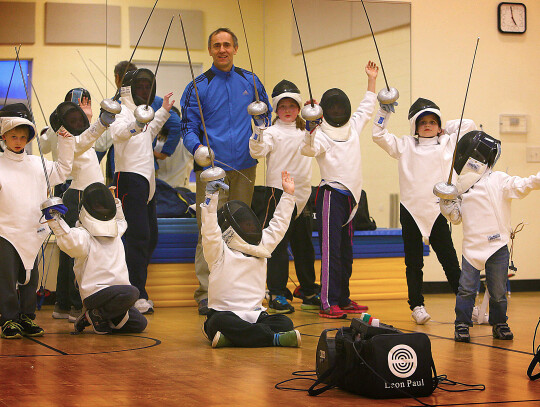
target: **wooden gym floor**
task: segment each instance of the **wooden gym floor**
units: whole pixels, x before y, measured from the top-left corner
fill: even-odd
[[[302,334],[302,348],[260,348],[252,349],[230,348],[212,349],[200,330],[205,317],[198,317],[195,307],[159,308],[149,318],[149,325],[145,333],[134,335],[100,336],[88,329],[81,335],[71,335],[72,325],[63,320],[51,319],[52,307],[45,307],[38,313],[37,322],[47,331],[43,338],[0,341],[0,406],[267,406],[416,406],[421,404],[412,399],[370,400],[335,388],[315,398],[304,392],[276,390],[274,384],[291,377],[294,371],[314,369],[317,341],[322,329],[347,325],[351,321],[322,319],[314,313],[300,310],[300,302],[294,301],[297,310],[291,317]],[[471,384],[485,383],[487,390],[480,392],[450,393],[437,389],[432,396],[421,399],[426,403],[448,406],[455,405],[540,406],[540,380],[531,383],[525,373],[532,358],[532,340],[540,312],[540,295],[536,293],[513,293],[509,303],[509,322],[516,340],[508,342],[492,339],[490,326],[476,326],[471,329],[472,342],[468,344],[453,342],[454,298],[450,295],[430,295],[426,297],[426,307],[433,319],[426,326],[417,326],[410,320],[410,312],[404,300],[368,301],[372,315],[405,331],[422,331],[430,336],[433,356],[438,374],[446,374],[449,379]],[[288,383],[290,387],[307,388],[310,383],[304,380]]]

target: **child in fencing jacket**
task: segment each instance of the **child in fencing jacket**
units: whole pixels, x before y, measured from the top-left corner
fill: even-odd
[[[127,223],[124,217],[120,201],[114,197],[104,184],[97,182],[85,187],[82,196],[77,227],[70,228],[58,213],[61,208],[55,207],[44,209],[44,215],[55,234],[59,248],[75,259],[74,270],[84,307],[84,311],[75,322],[75,331],[82,332],[86,326],[92,325],[95,333],[102,334],[125,332],[137,333],[144,331],[148,320],[133,306],[139,297],[139,290],[130,284],[129,276],[121,237],[127,229]]]
[[[30,121],[31,115],[25,105],[17,104],[21,106],[7,105],[0,112],[0,134],[6,145],[6,149],[0,159],[0,320],[1,338],[14,339],[24,336],[41,336],[45,331],[34,322],[37,299],[36,293],[39,279],[37,267],[39,249],[49,234],[49,227],[41,223],[40,204],[47,199],[48,187],[63,183],[72,169],[74,145],[73,137],[68,132],[61,132],[58,144],[58,162],[43,160],[38,156],[26,154],[24,147],[36,134],[35,125]]]
[[[212,347],[234,346],[245,347],[286,346],[299,347],[301,341],[299,332],[293,329],[293,322],[284,314],[269,315],[261,304],[265,296],[266,268],[267,260],[286,232],[295,205],[294,190],[294,181],[285,170],[282,174],[283,194],[268,228],[262,229],[258,218],[248,205],[241,201],[228,201],[217,211],[219,188],[227,188],[222,179],[207,183],[205,203],[201,204],[203,253],[210,268],[208,298],[209,311],[204,327],[205,332],[212,343]]]
[[[305,121],[299,116],[301,101],[300,92],[294,83],[283,79],[274,88],[272,94],[273,110],[278,114],[272,125],[262,131],[255,125],[255,132],[249,141],[250,153],[253,158],[267,158],[266,187],[264,202],[266,207],[261,221],[264,227],[268,225],[283,192],[281,182],[281,171],[284,167],[295,180],[295,193],[296,203],[289,229],[268,260],[267,284],[270,297],[268,306],[270,313],[294,313],[294,307],[287,302],[286,296],[290,293],[287,288],[289,273],[289,259],[288,246],[290,242],[297,276],[299,281],[303,299],[302,309],[320,309],[319,287],[315,282],[315,271],[314,266],[315,256],[312,241],[311,216],[305,209],[311,193],[311,170],[312,158],[300,154],[299,147],[304,140]]]
[[[459,342],[470,342],[469,327],[473,325],[472,314],[477,291],[480,281],[480,271],[485,269],[487,286],[490,295],[489,304],[489,323],[492,327],[493,338],[512,341],[513,335],[507,323],[507,304],[506,291],[508,274],[509,256],[508,244],[511,238],[511,200],[525,198],[532,190],[540,189],[540,173],[524,178],[492,170],[500,155],[500,142],[481,131],[471,131],[463,136],[458,142],[454,169],[458,175],[456,184],[458,195],[457,200],[441,200],[440,205],[441,212],[454,224],[463,223],[462,269],[458,293],[456,299],[455,340]]]
[[[423,274],[423,242],[431,245],[444,270],[447,279],[454,293],[458,290],[460,274],[459,262],[454,248],[448,223],[440,213],[438,199],[433,192],[433,185],[446,180],[450,170],[460,120],[447,121],[443,131],[440,108],[431,100],[419,98],[410,107],[408,116],[412,134],[398,137],[390,133],[386,128],[393,106],[381,103],[372,132],[373,141],[394,158],[398,160],[400,195],[400,220],[404,245],[408,298],[413,320],[418,324],[426,324],[431,318],[425,308],[422,292]],[[460,134],[477,128],[472,120],[462,120]]]
[[[322,124],[307,121],[305,142],[301,149],[301,154],[316,158],[320,168],[322,180],[319,187],[316,205],[321,251],[321,307],[319,316],[329,318],[345,318],[347,313],[362,313],[368,308],[358,304],[350,299],[349,282],[352,272],[353,255],[352,250],[353,225],[352,220],[357,209],[362,189],[361,153],[359,135],[373,113],[376,101],[375,88],[378,67],[370,60],[364,69],[368,78],[367,91],[357,110],[351,115],[351,105],[348,97],[342,90],[334,88],[324,92],[320,102],[323,112]]]

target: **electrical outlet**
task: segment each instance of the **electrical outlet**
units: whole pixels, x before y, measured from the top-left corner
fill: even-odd
[[[530,163],[539,162],[540,162],[540,147],[538,146],[530,146],[526,147],[526,161]]]

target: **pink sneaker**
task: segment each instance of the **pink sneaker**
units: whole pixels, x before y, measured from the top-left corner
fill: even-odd
[[[349,304],[350,305],[348,305],[344,307],[340,307],[344,312],[349,313],[360,313],[364,312],[368,310],[367,306],[357,304],[356,302],[351,300]]]
[[[336,305],[333,305],[323,310],[320,310],[319,315],[321,317],[336,319],[339,319],[346,318],[346,314],[340,307]]]

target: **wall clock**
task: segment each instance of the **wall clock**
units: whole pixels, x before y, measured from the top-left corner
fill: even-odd
[[[526,30],[526,7],[524,3],[501,2],[498,6],[498,30],[502,33],[523,34]]]

